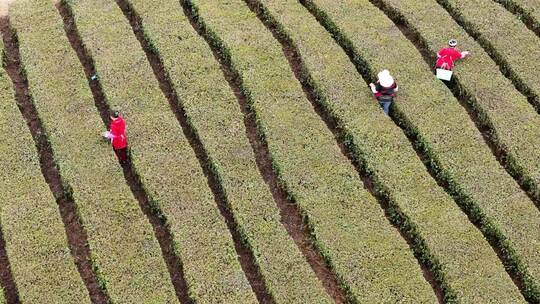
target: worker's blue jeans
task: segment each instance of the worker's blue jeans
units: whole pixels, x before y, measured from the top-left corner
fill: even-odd
[[[392,102],[390,101],[379,101],[379,105],[380,105],[384,112],[384,113],[388,115],[389,114],[389,110]]]

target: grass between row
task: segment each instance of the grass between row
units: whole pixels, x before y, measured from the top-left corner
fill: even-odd
[[[92,54],[104,91],[109,98],[110,105],[118,105],[127,119],[133,161],[151,199],[151,204],[165,216],[174,239],[175,250],[182,260],[190,297],[195,301],[204,302],[254,302],[254,297],[251,288],[240,266],[231,236],[223,219],[220,214],[206,178],[195,154],[179,123],[172,112],[167,101],[162,92],[144,53],[129,24],[116,3],[109,1],[70,2],[82,41]]]
[[[507,151],[506,161],[509,171],[519,179],[521,183],[535,198],[540,205],[540,148],[540,118],[524,101],[525,99],[520,96],[495,72],[497,67],[486,57],[484,52],[475,41],[464,35],[465,31],[455,25],[444,12],[439,12],[442,8],[435,8],[435,12],[446,24],[452,28],[452,32],[460,34],[461,40],[461,45],[470,49],[475,55],[468,59],[468,64],[462,68],[465,73],[459,79],[460,86],[469,91],[469,96],[483,123],[491,129],[492,136],[500,149]],[[484,47],[490,42],[482,36],[478,37],[478,26],[466,20],[460,11],[450,1],[437,1],[450,12],[460,25],[465,27],[468,33],[473,34]],[[500,69],[504,72],[508,67],[498,62]],[[530,77],[538,79],[538,71],[534,71]],[[480,77],[476,75],[490,75],[485,77]],[[435,3],[428,2],[431,7]],[[495,60],[498,56],[492,56]],[[537,45],[533,43],[533,48]],[[534,51],[538,54],[538,50]]]
[[[274,168],[282,183],[307,218],[306,222],[311,227],[315,244],[324,255],[327,262],[341,280],[351,302],[384,300],[390,301],[402,298],[411,300],[428,301],[435,299],[429,286],[422,276],[419,267],[406,243],[389,223],[375,198],[362,188],[362,184],[355,169],[341,152],[332,135],[304,95],[301,87],[291,71],[278,43],[241,0],[224,2],[216,1],[192,1],[197,21],[207,30],[211,45],[224,55],[227,62],[239,75],[242,81],[241,89],[248,98],[250,109],[256,117],[259,135],[267,142]]]
[[[478,41],[514,83],[530,100],[535,108],[540,113],[540,68],[540,51],[538,47],[540,43],[540,37],[536,36],[534,32],[528,30],[524,24],[515,16],[493,0],[481,0],[473,2],[464,0],[437,0],[464,28],[470,34]]]
[[[180,8],[178,1],[168,0],[149,2],[145,0],[130,0],[135,10],[140,12],[147,37],[161,57],[178,94],[192,128],[196,129],[212,160],[212,168],[219,177],[234,215],[239,223],[244,241],[251,247],[260,270],[265,279],[268,290],[277,302],[288,303],[310,301],[315,302],[325,298],[324,291],[307,262],[290,238],[280,221],[280,214],[269,190],[258,170],[253,151],[247,137],[239,105],[210,49],[203,38],[199,37]]]
[[[499,74],[493,74],[488,78],[478,76],[479,72],[487,73],[497,68],[489,57],[436,3],[426,3],[420,4],[410,0],[401,1],[393,0],[385,0],[386,9],[406,23],[408,28],[417,36],[420,44],[433,56],[448,35],[458,38],[463,46],[471,50],[474,55],[458,65],[455,75],[455,88],[470,106],[479,118],[478,122],[482,128],[487,127],[494,143],[497,148],[509,151],[506,156],[507,170],[512,173],[511,165],[515,168],[516,157],[531,159],[525,164],[530,165],[534,164],[535,155],[525,155],[540,146],[537,142],[539,121],[537,116],[521,95],[509,85],[509,81]],[[495,229],[489,234],[497,238],[507,258],[507,268],[522,277],[524,286],[522,289],[529,299],[538,299],[539,263],[538,248],[533,245],[540,242],[537,232],[539,223],[538,212],[526,198],[514,187],[509,188],[508,178],[500,174],[495,174],[482,161],[475,171],[484,172],[481,178],[469,177],[461,184],[464,189],[471,188],[470,193],[480,192],[486,199],[471,197],[479,202],[486,214],[494,219],[494,223],[500,228],[500,237]],[[475,156],[462,160],[462,170],[455,170],[458,176],[466,176],[478,154],[475,152]],[[478,180],[486,181],[488,186],[478,187]],[[435,29],[432,25],[434,21],[444,25]],[[534,278],[529,278],[528,271]],[[512,149],[506,148],[512,144]],[[459,178],[453,178],[456,183]],[[514,143],[508,143],[509,139]]]
[[[401,84],[402,89],[396,109],[395,120],[404,127],[416,142],[426,159],[428,166],[451,195],[497,251],[508,270],[519,283],[526,281],[530,283],[529,273],[523,263],[530,267],[535,267],[537,256],[530,254],[536,249],[530,246],[530,236],[534,230],[536,210],[534,205],[510,177],[500,167],[482,140],[481,136],[467,116],[465,112],[440,82],[435,79],[430,70],[413,46],[404,39],[398,28],[389,21],[384,14],[368,3],[354,4],[347,4],[341,7],[333,7],[324,1],[316,1],[324,10],[331,15],[335,22],[333,33],[337,36],[346,49],[352,49],[356,54],[353,60],[368,78],[373,76],[373,71],[386,67],[391,67]],[[485,296],[494,296],[499,293],[509,296],[516,296],[509,280],[504,280],[501,287],[482,285],[482,289],[493,292],[481,293]],[[361,11],[358,5],[362,5],[362,13],[369,14],[372,18],[351,17]],[[528,285],[520,291],[528,296]],[[381,28],[381,23],[388,34],[375,30]],[[533,224],[522,220],[523,216],[532,220]],[[513,293],[501,292],[502,286]],[[409,58],[406,63],[399,59],[404,57]],[[386,50],[375,54],[374,49]],[[522,233],[523,230],[532,232],[528,235]]]
[[[519,19],[523,21],[529,29],[533,31],[536,35],[540,37],[540,2],[535,1],[521,0],[493,0],[502,5],[508,10],[516,15]]]
[[[174,302],[175,294],[157,242],[149,224],[125,182],[120,169],[108,144],[100,143],[99,135],[103,128],[80,64],[65,35],[62,20],[52,3],[33,0],[13,5],[11,16],[14,28],[18,31],[21,56],[30,85],[29,91],[45,127],[49,132],[49,139],[64,181],[73,188],[73,196],[87,232],[95,268],[103,275],[101,284],[105,285],[113,302]]]
[[[359,163],[363,164],[374,177],[376,186],[389,197],[414,222],[418,237],[425,239],[429,252],[419,252],[420,256],[431,256],[442,264],[442,268],[433,267],[434,273],[442,283],[447,300],[451,302],[453,295],[463,293],[464,281],[474,282],[477,286],[495,284],[509,285],[511,291],[514,287],[487,243],[482,240],[482,236],[455,205],[451,198],[435,182],[418,159],[403,132],[379,111],[363,81],[356,72],[354,67],[339,46],[335,44],[332,38],[302,6],[295,1],[286,3],[264,0],[272,12],[283,12],[272,14],[282,22],[284,31],[296,45],[304,60],[304,77],[312,83],[321,104],[343,130],[351,149]],[[359,15],[353,19],[350,15],[333,12],[336,19],[357,22],[356,18],[372,20],[363,22],[364,28],[357,28],[357,35],[362,37],[369,46],[378,47],[371,40],[375,35],[384,41],[391,41],[384,34],[371,27],[375,23],[381,22],[377,10],[369,9],[370,3],[361,3],[357,6],[345,4],[335,7],[336,11]],[[483,282],[485,278],[475,273],[477,268],[485,267],[483,263],[492,265],[497,282]],[[478,264],[471,263],[474,257],[485,256],[479,252],[483,252],[491,257]],[[316,3],[326,8],[332,5],[325,1]],[[361,14],[355,10],[360,6],[367,11]],[[440,222],[442,218],[452,218],[452,222]],[[431,206],[435,200],[439,203],[438,208]],[[477,248],[472,248],[470,240],[476,243]],[[462,227],[463,231],[455,231],[456,226]],[[325,54],[334,54],[330,58]],[[427,213],[431,213],[431,217],[426,217]],[[374,110],[378,117],[369,110]],[[409,93],[406,88],[404,94]],[[441,212],[436,216],[432,215]]]
[[[31,303],[55,302],[60,303],[89,303],[88,294],[75,265],[69,249],[64,228],[56,202],[41,174],[38,155],[30,133],[17,107],[11,82],[3,70],[0,73],[0,138],[0,165],[1,169],[0,174],[0,194],[2,198],[0,220],[6,243],[6,249],[21,301]],[[0,291],[0,303],[5,303],[4,294]]]

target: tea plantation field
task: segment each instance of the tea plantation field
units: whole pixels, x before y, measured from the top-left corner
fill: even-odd
[[[444,303],[540,303],[540,2],[527,0],[4,0],[0,2],[1,66],[0,79],[0,304],[33,303]],[[129,143],[129,162],[118,162],[108,142],[100,137],[111,121],[110,110],[119,110],[126,120]],[[472,55],[458,62],[451,82],[442,82],[433,75],[436,53],[451,38],[458,39],[459,47]],[[368,87],[381,69],[389,69],[400,87],[389,116],[384,114]]]

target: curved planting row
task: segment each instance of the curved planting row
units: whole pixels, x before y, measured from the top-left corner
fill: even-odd
[[[218,1],[191,1],[190,6],[197,22],[207,31],[205,37],[214,49],[222,54],[228,65],[232,67],[240,78],[240,87],[248,99],[250,110],[257,120],[258,133],[265,139],[276,170],[281,181],[307,218],[307,223],[311,226],[317,247],[321,250],[346,289],[350,301],[393,301],[400,299],[424,302],[435,301],[435,297],[428,284],[422,277],[418,266],[405,242],[389,224],[376,200],[364,189],[355,169],[341,152],[333,137],[307,100],[277,42],[241,0],[224,2]]]
[[[440,276],[447,300],[455,296],[481,299],[486,291],[477,293],[478,288],[488,290],[498,283],[512,293],[511,297],[515,298],[517,291],[507,276],[488,244],[482,240],[482,236],[455,205],[451,198],[445,194],[432,179],[416,156],[407,139],[399,128],[384,116],[347,57],[332,38],[302,6],[295,1],[279,1],[263,0],[270,14],[282,24],[282,32],[296,45],[304,63],[304,76],[311,83],[322,105],[344,131],[349,139],[351,149],[357,158],[372,172],[380,191],[385,191],[415,224],[419,234],[424,238],[431,254],[442,264],[440,269],[435,269],[436,275]],[[334,5],[328,2],[328,6],[332,6],[341,12],[350,12],[351,16],[344,13],[338,18],[359,24],[357,19],[368,19],[368,14],[373,23],[382,23],[377,11],[367,3]],[[356,33],[370,46],[378,49],[371,37],[377,37],[384,41],[390,41],[383,33],[379,33],[367,20],[359,23],[365,27],[356,29]],[[492,275],[478,275],[475,271],[479,268],[490,268]],[[421,65],[415,65],[419,68],[410,74],[415,75],[425,72]],[[484,276],[496,278],[493,282],[486,281]],[[367,12],[361,14],[355,9],[360,7]],[[472,248],[470,240],[475,240],[477,248]],[[456,231],[454,226],[460,226],[464,231]],[[327,2],[316,3],[326,8]],[[432,205],[434,201],[438,202],[437,209]],[[410,90],[406,88],[403,93],[408,95]],[[481,264],[470,263],[475,260]],[[408,83],[399,81],[403,86]],[[327,54],[333,54],[330,58]]]
[[[1,155],[0,161],[1,171],[0,194],[2,198],[0,220],[12,271],[21,301],[32,303],[43,303],[48,301],[67,303],[89,303],[88,294],[76,268],[67,243],[65,230],[59,214],[58,207],[39,170],[39,159],[35,150],[35,146],[13,98],[11,88],[7,82],[6,77],[3,73],[0,77],[1,93],[0,125]]]
[[[174,302],[175,296],[158,244],[153,235],[152,229],[125,182],[120,169],[109,147],[105,144],[99,144],[99,134],[103,129],[79,62],[71,48],[62,28],[62,21],[52,3],[35,0],[12,5],[12,21],[18,32],[21,57],[29,83],[29,91],[49,136],[63,178],[73,189],[73,196],[86,229],[95,269],[101,273],[102,278],[101,285],[106,288],[113,302],[147,301]]]
[[[530,277],[530,273],[535,274],[539,260],[536,247],[530,244],[535,242],[539,222],[537,210],[533,203],[496,161],[465,112],[444,87],[433,76],[430,70],[411,44],[403,38],[397,27],[387,20],[385,15],[367,2],[351,4],[347,3],[340,7],[332,6],[328,1],[316,0],[317,5],[331,16],[335,23],[336,35],[341,35],[341,39],[349,39],[347,48],[352,48],[363,60],[356,60],[356,64],[363,68],[375,67],[377,69],[390,66],[394,70],[402,89],[397,105],[398,112],[397,119],[410,132],[416,136],[430,162],[430,166],[436,173],[441,181],[448,184],[447,189],[497,250],[511,273],[526,285],[521,291],[529,298],[534,297],[530,290],[535,284]],[[491,292],[483,292],[484,295],[493,296],[502,289],[492,285],[486,287],[486,291],[496,288]],[[375,49],[385,49],[384,53],[374,53]],[[386,23],[386,30],[376,30]],[[408,58],[406,63],[399,59],[404,57]],[[361,17],[360,11],[370,17]]]
[[[458,66],[455,78],[459,88],[465,95],[483,121],[491,127],[496,126],[497,133],[491,130],[496,146],[504,146],[504,140],[520,141],[512,146],[512,155],[532,159],[527,165],[532,165],[536,156],[525,153],[536,153],[539,147],[537,131],[540,124],[537,116],[527,104],[523,97],[509,87],[509,82],[501,75],[493,74],[489,80],[478,77],[478,73],[486,73],[496,66],[474,41],[465,34],[442,9],[433,2],[430,6],[425,3],[421,5],[411,0],[386,0],[388,14],[393,14],[404,20],[410,29],[415,32],[418,38],[426,48],[434,54],[438,48],[437,44],[443,43],[445,35],[452,35],[459,38],[468,49],[472,49],[473,56],[462,62]],[[538,247],[530,245],[539,242],[538,228],[539,224],[538,213],[524,197],[516,190],[500,188],[500,184],[495,183],[483,193],[491,194],[491,207],[485,209],[504,213],[499,217],[501,222],[507,224],[498,224],[504,234],[513,244],[507,244],[515,249],[533,276],[533,281],[526,282],[526,293],[532,298],[538,299],[539,263],[538,258],[539,254]],[[527,273],[517,262],[512,272]],[[435,29],[432,25],[434,21],[443,24],[441,28]],[[512,259],[516,252],[509,250],[506,254]],[[463,166],[469,169],[471,162],[467,161]],[[475,179],[471,178],[469,182],[472,186]],[[508,161],[515,161],[514,157],[509,157]],[[429,15],[421,10],[430,11]],[[492,176],[498,180],[496,176],[488,172]]]
[[[209,47],[192,27],[177,1],[173,0],[165,0],[149,2],[145,0],[130,0],[134,10],[139,13],[144,29],[145,37],[162,59],[165,68],[178,96],[180,104],[184,109],[188,121],[197,132],[212,161],[212,170],[218,175],[234,217],[238,221],[243,239],[251,248],[269,293],[278,303],[309,302],[323,301],[327,297],[323,288],[302,254],[292,241],[281,223],[280,215],[270,191],[259,173],[252,148],[247,137],[239,105]]]
[[[537,36],[540,37],[540,2],[536,1],[524,0],[493,0],[503,5],[507,9],[516,15],[519,19],[523,21],[529,29],[536,33]]]
[[[256,300],[239,262],[226,224],[219,212],[211,190],[195,153],[181,127],[159,87],[149,63],[121,10],[113,1],[76,1],[70,4],[83,42],[92,54],[98,76],[111,104],[119,105],[127,118],[132,158],[149,195],[152,206],[160,211],[167,220],[172,235],[175,252],[182,260],[190,300],[201,302],[231,302],[252,303]]]
[[[511,84],[504,76],[496,72],[497,66],[477,43],[447,14],[445,10],[434,2],[430,1],[421,4],[410,0],[402,1],[375,1],[387,5],[397,17],[403,19],[410,29],[416,33],[424,48],[431,52],[433,59],[441,46],[445,44],[448,37],[456,37],[460,42],[461,48],[470,50],[473,55],[459,64],[454,73],[455,89],[471,106],[482,127],[487,129],[489,138],[497,150],[502,153],[502,162],[506,168],[531,195],[540,209],[540,184],[539,180],[540,172],[540,118],[529,105],[524,97],[516,90],[512,89]],[[434,28],[434,22],[441,25]],[[490,75],[483,77],[478,75]]]
[[[80,277],[70,252],[57,204],[41,173],[35,145],[13,97],[14,93],[7,75],[2,71],[0,75],[0,143],[0,168],[0,198],[0,221],[11,268],[19,293],[20,301],[27,303],[43,303],[47,302],[66,303],[89,303],[88,293]],[[3,294],[0,290],[0,303],[6,303]]]
[[[540,51],[538,47],[540,40],[533,32],[529,31],[519,19],[492,0],[469,1],[465,0],[437,0],[468,33],[477,40],[497,63],[510,80],[514,82],[516,86],[527,97],[540,114],[540,84],[538,80],[540,76]],[[489,77],[489,74],[484,76]]]

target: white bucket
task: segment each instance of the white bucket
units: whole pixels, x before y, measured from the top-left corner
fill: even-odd
[[[450,81],[453,73],[451,70],[441,69],[436,69],[436,77],[439,79],[447,81]]]

